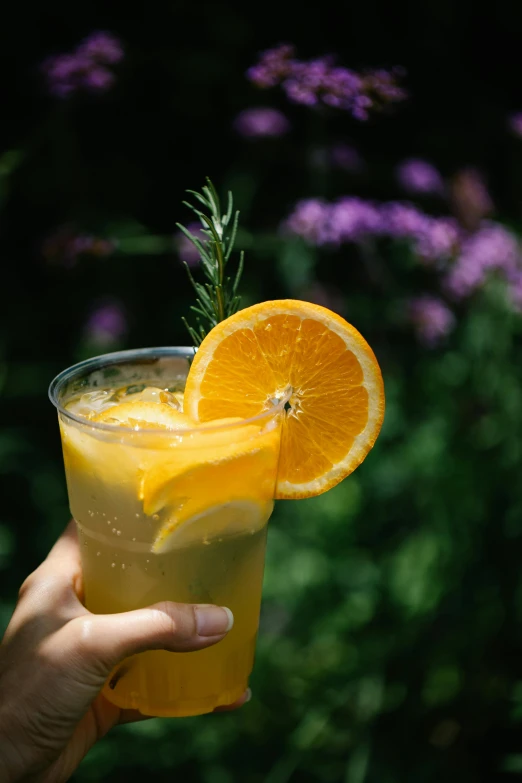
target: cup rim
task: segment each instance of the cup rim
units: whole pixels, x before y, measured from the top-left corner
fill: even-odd
[[[169,438],[178,433],[186,436],[197,432],[234,430],[252,424],[260,424],[265,420],[269,420],[283,411],[287,397],[283,397],[266,410],[252,417],[230,424],[212,425],[212,423],[180,430],[168,430],[157,428],[138,429],[124,426],[92,421],[69,411],[63,406],[58,398],[58,393],[65,383],[80,372],[97,369],[114,364],[123,364],[133,359],[169,356],[190,359],[198,349],[190,346],[162,346],[149,348],[131,349],[103,354],[82,361],[74,364],[60,372],[49,384],[48,395],[50,400],[60,414],[75,422],[98,431],[117,433],[127,433],[135,435],[162,435]]]

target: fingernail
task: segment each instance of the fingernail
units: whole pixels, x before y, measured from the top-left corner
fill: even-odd
[[[198,605],[195,609],[197,632],[199,636],[208,637],[223,634],[229,631],[233,627],[234,619],[233,615],[230,609],[226,607],[219,607],[208,605]]]
[[[252,690],[249,688],[247,688],[245,697],[244,704],[248,703],[251,700],[252,696]]]

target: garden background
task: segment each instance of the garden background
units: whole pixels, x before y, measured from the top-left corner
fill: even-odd
[[[148,3],[139,13],[123,2],[72,5],[55,0],[30,11],[20,2],[2,25],[0,188],[1,255],[0,414],[0,614],[5,627],[21,580],[39,563],[69,517],[55,410],[47,400],[47,385],[59,370],[85,357],[119,348],[188,343],[183,324],[192,294],[180,256],[198,269],[175,224],[192,220],[182,203],[185,188],[199,189],[209,174],[222,194],[231,188],[241,214],[238,246],[246,249],[243,304],[288,296],[320,302],[347,317],[367,337],[382,365],[387,395],[387,413],[381,437],[362,467],[333,491],[312,500],[278,503],[270,528],[261,630],[250,704],[235,714],[138,723],[116,730],[91,751],[74,777],[76,781],[181,779],[206,783],[467,783],[515,780],[522,772],[522,248],[522,145],[521,12],[502,0],[480,18],[470,5],[431,0],[421,4],[372,2],[346,7],[330,2],[300,8],[270,1],[259,6],[179,2]],[[262,60],[259,53],[283,44],[295,45]]]

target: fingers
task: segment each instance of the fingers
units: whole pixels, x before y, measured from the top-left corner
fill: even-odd
[[[52,569],[54,573],[61,575],[68,583],[72,585],[77,596],[82,597],[83,587],[81,559],[79,542],[76,523],[71,520],[50,551],[43,565]]]
[[[210,605],[193,605],[164,602],[148,608],[111,615],[98,615],[86,614],[71,621],[62,631],[67,634],[65,646],[82,667],[91,665],[99,675],[105,678],[119,661],[131,655],[148,650],[163,649],[178,652],[199,650],[221,641],[233,625],[233,616],[229,609]]]
[[[38,627],[43,634],[55,629],[79,614],[84,614],[85,610],[81,604],[80,599],[82,588],[82,574],[78,541],[74,522],[71,522],[54,545],[46,559],[26,578],[19,591],[19,601],[11,622],[8,636],[31,621],[32,627]]]
[[[76,593],[81,586],[81,564],[78,540],[75,523],[71,521],[52,548],[43,563],[25,579],[19,591],[19,597],[22,601],[27,595],[35,593],[40,594],[50,593],[50,603],[55,603],[57,588],[64,587],[68,589],[72,588]]]
[[[71,520],[66,527],[51,549],[46,559],[47,562],[56,565],[65,563],[67,565],[74,563],[80,564],[80,550],[75,520]]]

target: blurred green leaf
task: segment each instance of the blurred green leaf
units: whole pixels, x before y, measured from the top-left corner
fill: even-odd
[[[455,698],[461,687],[462,677],[460,670],[455,665],[446,665],[437,667],[428,672],[422,691],[422,699],[430,706],[442,704]]]
[[[389,580],[390,596],[395,603],[401,607],[406,614],[413,616],[426,613],[436,606],[444,589],[441,580],[441,573],[444,562],[444,558],[439,537],[434,533],[427,531],[422,531],[409,536],[391,559],[389,569]]]
[[[302,289],[311,283],[313,276],[313,271],[317,261],[316,256],[316,252],[313,247],[300,240],[292,239],[287,239],[281,246],[278,258],[278,266],[280,274],[283,280],[291,294],[295,295]]]

